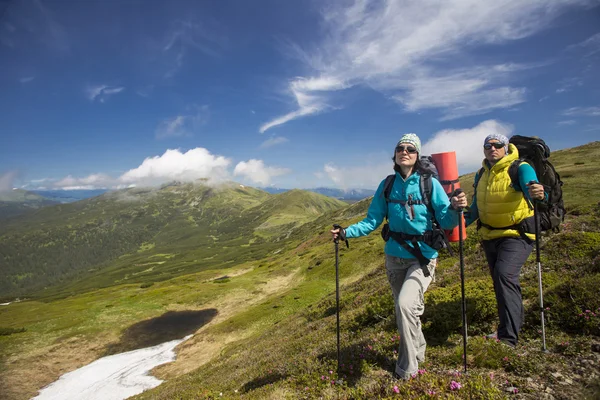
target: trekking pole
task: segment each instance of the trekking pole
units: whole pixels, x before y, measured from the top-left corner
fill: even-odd
[[[465,375],[467,372],[467,324],[466,305],[465,290],[464,267],[463,233],[463,223],[464,213],[463,208],[459,208],[459,223],[458,227],[459,241],[459,250],[460,268],[461,288],[462,304],[461,302],[462,314],[462,319],[463,351],[463,357],[464,369]]]
[[[339,229],[338,237],[334,238],[335,256],[336,282],[336,316],[337,338],[337,373],[338,383],[341,381],[340,374],[341,357],[340,352],[340,326],[339,303],[339,237],[342,236],[342,239],[345,240],[347,247],[349,247],[348,241],[343,234],[343,229],[340,225],[334,224],[334,229]]]
[[[541,317],[542,339],[542,351],[546,353],[545,323],[544,313],[543,294],[542,277],[540,255],[540,242],[539,238],[540,230],[539,222],[538,206],[537,201],[534,200],[534,213],[536,244],[536,258],[538,274],[539,294],[540,307]]]

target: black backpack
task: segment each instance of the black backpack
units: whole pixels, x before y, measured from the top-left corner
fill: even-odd
[[[510,138],[509,143],[514,144],[519,153],[519,159],[514,161],[509,167],[508,171],[511,181],[512,187],[519,187],[518,169],[522,162],[526,162],[531,165],[534,169],[538,178],[539,183],[543,185],[546,193],[548,193],[548,201],[543,203],[538,203],[538,209],[541,231],[553,230],[557,232],[561,223],[564,221],[565,211],[563,199],[562,187],[563,183],[560,178],[553,165],[548,159],[550,156],[550,149],[543,140],[537,137],[531,137],[515,135]],[[474,183],[475,191],[479,179],[484,171],[483,167],[479,172],[477,182]],[[521,188],[522,192],[527,188]]]

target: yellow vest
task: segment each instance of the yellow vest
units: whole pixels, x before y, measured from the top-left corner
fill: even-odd
[[[525,219],[534,215],[534,211],[530,207],[523,193],[514,189],[511,185],[511,180],[507,170],[512,162],[518,159],[518,150],[513,144],[509,144],[509,152],[490,169],[486,161],[483,162],[484,171],[479,179],[476,192],[477,205],[480,222],[493,227],[504,227],[518,224]],[[482,225],[479,233],[484,241],[502,237],[521,237],[517,229],[489,229]],[[526,233],[530,239],[535,240],[535,234]]]

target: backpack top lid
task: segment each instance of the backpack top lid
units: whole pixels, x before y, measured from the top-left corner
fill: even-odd
[[[535,137],[530,137],[518,135],[515,135],[510,138],[509,143],[514,144],[519,153],[519,158],[523,158],[533,163],[536,170],[538,170],[542,165],[549,158],[551,153],[549,148],[541,138]]]

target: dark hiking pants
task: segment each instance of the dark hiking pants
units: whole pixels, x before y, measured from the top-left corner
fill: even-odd
[[[497,338],[513,346],[517,344],[519,332],[523,324],[524,312],[519,276],[522,267],[531,253],[533,246],[521,238],[513,237],[506,237],[483,241],[483,246],[493,281],[499,318],[499,324],[497,332]]]

